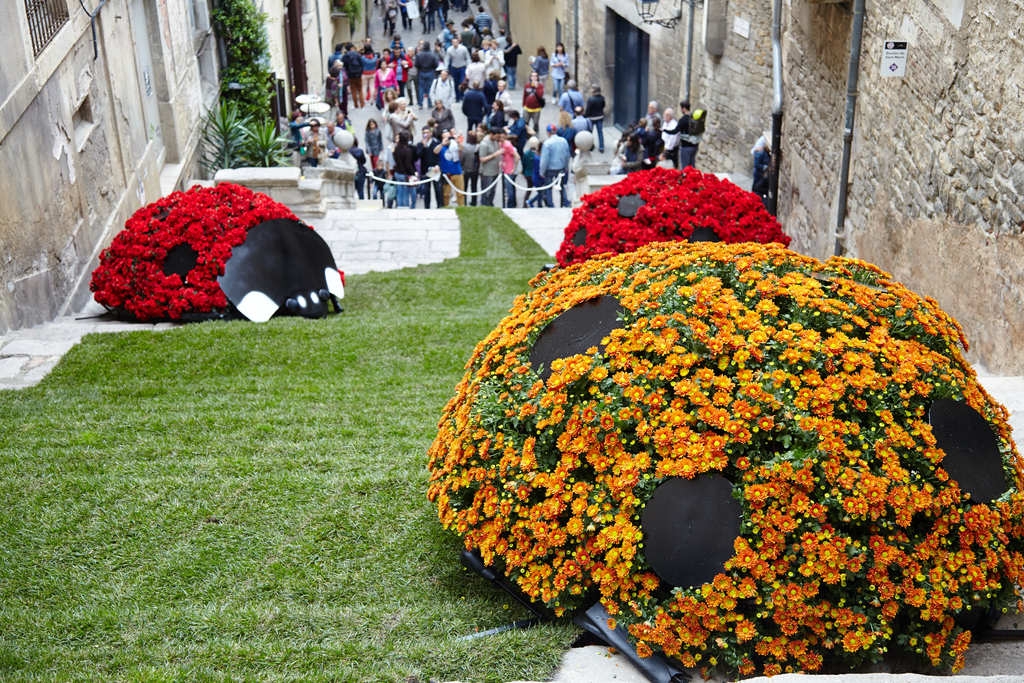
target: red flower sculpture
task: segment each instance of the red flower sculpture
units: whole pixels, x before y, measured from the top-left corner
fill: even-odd
[[[233,248],[245,241],[249,229],[267,220],[278,218],[297,219],[288,208],[267,196],[237,185],[225,183],[212,188],[196,186],[184,192],[175,192],[137,210],[100,256],[100,264],[93,273],[90,288],[97,302],[140,321],[198,319],[222,315],[228,309],[228,301],[216,278],[222,275]]]
[[[583,197],[581,206],[574,210],[572,219],[565,231],[565,237],[556,255],[559,264],[563,266],[584,261],[597,254],[630,252],[645,244],[655,242],[688,240],[699,230],[696,240],[718,240],[728,243],[751,241],[760,243],[777,242],[787,246],[791,238],[783,233],[777,220],[765,210],[760,198],[728,181],[692,168],[677,170],[657,167],[650,170],[631,173],[618,182]]]

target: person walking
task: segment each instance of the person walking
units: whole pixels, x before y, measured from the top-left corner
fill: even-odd
[[[364,92],[362,79],[363,69],[363,62],[361,57],[356,50],[355,45],[350,42],[346,46],[346,50],[342,58],[342,62],[347,78],[353,108],[360,108],[365,105]]]
[[[517,69],[518,57],[522,54],[522,50],[518,43],[513,40],[510,34],[506,38],[507,43],[503,50],[506,79],[510,89],[515,89],[517,80]],[[504,28],[500,31],[504,34]]]
[[[363,87],[365,100],[364,103],[369,103],[375,100],[374,82],[378,66],[378,59],[371,45],[365,45],[361,56],[362,62],[362,76],[361,80]]]
[[[419,93],[419,106],[423,109],[425,101],[428,108],[432,106],[431,87],[437,77],[437,70],[440,63],[437,55],[426,42],[421,40],[414,61],[414,67],[417,73],[417,82]]]
[[[540,129],[540,114],[544,105],[544,87],[539,75],[535,70],[529,75],[529,80],[524,88],[523,95],[523,106],[524,116],[528,127],[535,135]]]
[[[480,3],[478,12],[474,19],[474,24],[476,29],[479,34],[483,34],[485,30],[492,30],[493,21],[492,17],[487,13],[483,5]]]
[[[679,160],[680,168],[684,168],[695,166],[695,159],[697,154],[701,136],[692,134],[696,127],[693,122],[693,116],[690,108],[690,104],[689,100],[684,100],[680,102],[680,129]]]
[[[483,122],[488,113],[487,103],[479,81],[474,81],[464,95],[462,103],[462,113],[467,117],[467,126],[470,130],[474,129]]]
[[[397,206],[411,209],[415,208],[416,200],[416,194],[415,187],[405,184],[416,179],[415,153],[410,144],[409,134],[403,131],[398,135],[393,152],[394,160],[394,180],[399,182],[396,188]]]
[[[449,206],[453,187],[455,191],[457,206],[461,207],[465,205],[463,178],[463,171],[459,146],[457,138],[447,131],[442,134],[441,142],[436,146],[434,151],[438,155],[440,171],[444,178],[442,192],[443,203],[439,204],[439,208]]]
[[[531,68],[537,73],[540,83],[543,85],[550,71],[550,62],[547,51],[543,46],[538,46],[536,55],[530,58]]]
[[[570,79],[567,83],[565,91],[559,96],[558,103],[561,110],[574,115],[577,108],[583,108],[585,103],[582,93],[578,90],[577,85],[575,80]]]
[[[751,150],[753,160],[752,173],[753,179],[751,191],[758,195],[766,205],[770,189],[769,181],[771,160],[771,150],[769,140],[769,134],[766,132],[760,136]]]
[[[545,185],[549,185],[560,177],[561,191],[561,207],[565,208],[570,206],[568,199],[568,167],[570,159],[570,152],[569,143],[561,136],[557,134],[557,127],[550,123],[547,127],[547,138],[541,147],[539,170]],[[542,191],[542,201],[546,207],[553,208],[552,193],[552,188],[548,187]]]
[[[470,51],[470,59],[467,65],[464,76],[464,81],[467,87],[472,87],[473,82],[478,82],[482,85],[487,78],[487,74],[481,51],[475,48]]]
[[[564,44],[560,42],[556,44],[554,52],[550,59],[550,73],[553,84],[553,97],[559,101],[564,90],[566,79],[566,75],[569,68],[569,58],[566,53]]]
[[[416,87],[415,74],[416,72],[414,64],[415,49],[411,47],[406,50],[401,51],[396,54],[396,74],[398,82],[398,95],[409,99],[410,103],[415,103],[418,96],[418,88]]]
[[[501,158],[503,154],[501,142],[502,132],[492,129],[481,142],[478,149],[480,165],[480,181],[482,186],[481,205],[486,206],[494,206],[494,199],[496,188],[496,182],[501,170]]]
[[[463,169],[464,188],[469,194],[469,204],[477,207],[478,201],[476,194],[479,189],[479,163],[477,137],[475,130],[466,133],[465,141],[460,148],[460,162]]]
[[[462,102],[463,96],[461,85],[465,79],[466,69],[469,63],[470,55],[467,49],[463,44],[459,37],[452,38],[452,45],[446,51],[446,68],[454,82],[455,88],[455,102]]]
[[[456,88],[452,79],[447,69],[442,69],[437,79],[435,79],[431,87],[429,95],[435,106],[439,103],[446,108],[450,109],[456,101]]]
[[[375,74],[373,83],[374,87],[377,109],[384,109],[386,98],[388,92],[398,92],[398,85],[397,74],[394,61],[388,58],[385,53],[385,57],[380,60]]]
[[[601,93],[601,89],[599,85],[595,84],[591,86],[591,94],[586,103],[584,111],[584,115],[591,122],[591,126],[596,135],[599,153],[604,153],[605,149],[605,144],[603,126],[606,104],[605,99]]]

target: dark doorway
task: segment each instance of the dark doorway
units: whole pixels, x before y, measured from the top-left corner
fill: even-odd
[[[287,60],[291,89],[290,101],[294,101],[297,95],[306,93],[308,85],[302,28],[302,0],[291,0],[288,4],[285,15],[285,25]]]
[[[614,86],[613,121],[616,126],[625,127],[639,119],[646,111],[648,88],[649,50],[649,35],[614,13]]]

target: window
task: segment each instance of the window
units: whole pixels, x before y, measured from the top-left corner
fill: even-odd
[[[34,55],[39,55],[69,18],[66,0],[24,0]]]

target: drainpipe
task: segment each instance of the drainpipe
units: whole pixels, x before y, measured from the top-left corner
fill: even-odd
[[[690,101],[691,97],[691,83],[693,42],[695,11],[695,4],[696,0],[689,0],[688,5],[688,25],[687,48],[685,70],[685,89],[684,100]]]
[[[320,5],[320,0],[316,0],[314,10],[316,14],[318,44],[321,69],[325,69],[325,62],[323,44],[323,38]],[[328,74],[321,72],[324,76],[320,79],[322,84]]]
[[[99,4],[91,11],[86,8],[83,0],[79,0],[79,3],[84,13],[89,17],[91,28],[94,51],[93,61],[98,60],[98,42],[96,24],[96,18],[104,5],[106,4],[107,0],[100,0]]]
[[[774,0],[771,35],[772,45],[772,67],[773,89],[771,159],[769,170],[769,191],[767,209],[773,216],[777,216],[779,173],[781,158],[781,146],[782,124],[784,108],[783,93],[783,75],[781,33],[782,0]]]
[[[845,222],[847,206],[852,144],[859,73],[859,66],[862,44],[862,38],[865,9],[865,0],[854,0],[853,18],[849,62],[845,120],[843,135],[843,149],[840,173],[838,207],[837,212],[834,255],[843,255],[846,250],[846,239]]]
[[[574,45],[573,68],[573,79],[579,84],[579,74],[578,70],[579,60],[580,38],[580,0],[574,0],[573,14],[574,22]]]

